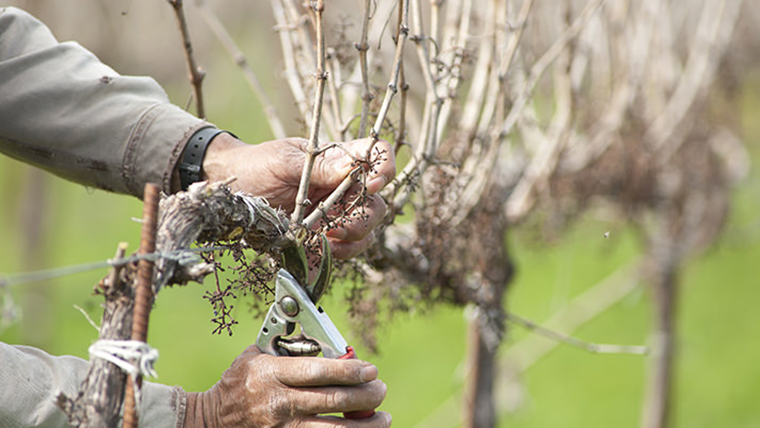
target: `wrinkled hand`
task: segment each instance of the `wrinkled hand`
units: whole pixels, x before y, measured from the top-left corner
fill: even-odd
[[[349,420],[320,414],[373,409],[379,406],[385,397],[386,385],[377,378],[377,367],[360,360],[342,360],[308,357],[276,357],[261,353],[256,346],[252,344],[237,358],[218,383],[205,393],[188,393],[186,414],[184,426],[188,428],[254,427],[315,428],[343,427],[348,428],[385,428],[391,425],[391,416],[385,412],[378,412],[370,418],[361,420]]]
[[[220,134],[210,143],[203,165],[204,179],[215,181],[224,180],[234,176],[238,179],[230,185],[235,189],[266,198],[271,205],[292,213],[306,155],[304,151],[308,140],[292,138],[251,145],[242,142],[227,134]],[[388,142],[381,140],[375,143],[372,154],[380,154],[367,179],[368,196],[364,218],[351,221],[327,233],[334,256],[343,259],[352,257],[367,249],[373,238],[371,231],[382,219],[386,209],[385,203],[376,193],[395,177],[395,161],[393,151]],[[340,143],[340,148],[331,148],[316,158],[308,197],[314,208],[337,187],[354,167],[354,159],[364,159],[372,142],[369,138]],[[357,191],[358,183],[353,190]]]

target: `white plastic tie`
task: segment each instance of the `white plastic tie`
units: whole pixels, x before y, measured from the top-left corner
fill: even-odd
[[[97,357],[108,361],[119,367],[124,371],[135,378],[138,374],[145,377],[157,378],[157,374],[154,368],[154,365],[159,356],[159,352],[144,342],[133,340],[99,340],[89,347],[90,358]]]

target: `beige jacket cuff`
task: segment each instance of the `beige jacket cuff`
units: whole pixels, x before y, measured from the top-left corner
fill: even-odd
[[[159,184],[166,194],[179,190],[176,167],[190,137],[198,130],[211,124],[200,120],[171,104],[158,104],[151,108],[143,114],[133,129],[123,156],[122,172],[123,182],[127,193],[142,197],[145,183],[152,183]]]

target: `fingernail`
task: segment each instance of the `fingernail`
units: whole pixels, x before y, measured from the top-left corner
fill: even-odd
[[[348,235],[347,229],[340,227],[337,228],[328,230],[325,234],[328,237],[340,240],[345,240]]]
[[[385,175],[380,175],[370,179],[367,183],[367,190],[369,194],[374,194],[384,188],[387,183],[387,179]]]
[[[350,172],[354,164],[354,160],[351,156],[345,155],[335,161],[335,168],[337,172],[346,173]]]
[[[373,365],[369,365],[362,368],[360,377],[362,382],[368,382],[376,379],[378,375],[378,371],[377,367]]]

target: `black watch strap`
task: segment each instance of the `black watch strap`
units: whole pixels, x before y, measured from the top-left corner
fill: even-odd
[[[201,181],[202,163],[207,149],[210,142],[219,134],[227,131],[221,130],[212,126],[200,129],[193,134],[189,140],[184,152],[182,159],[178,167],[181,189],[186,190],[193,183]]]

